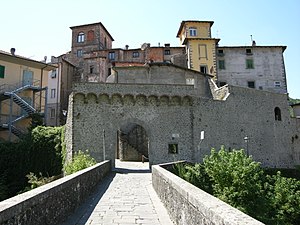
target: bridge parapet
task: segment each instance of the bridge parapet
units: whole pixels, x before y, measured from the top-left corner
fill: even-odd
[[[38,225],[42,224],[47,225],[58,224],[77,208],[93,190],[98,183],[111,171],[111,161],[104,161],[93,166],[40,187],[0,202],[0,225],[15,225],[19,224],[26,225]]]
[[[184,180],[165,169],[162,167],[168,167],[173,165],[171,164],[164,164],[162,165],[158,165],[152,166],[152,184],[159,197],[165,206],[172,220],[179,225],[183,224],[196,225],[212,224],[217,225],[264,225],[260,222],[231,206],[213,196],[212,196]]]

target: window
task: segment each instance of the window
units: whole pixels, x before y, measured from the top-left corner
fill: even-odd
[[[218,66],[219,64],[219,69],[225,69],[225,60],[220,60],[217,62],[219,62]]]
[[[275,115],[275,120],[277,121],[281,121],[281,111],[279,107],[275,107],[274,111]]]
[[[254,69],[254,66],[253,59],[246,59],[246,69]]]
[[[189,31],[190,36],[197,36],[197,28],[193,27],[191,27],[190,26]]]
[[[94,66],[90,66],[90,73],[93,74],[94,72]]]
[[[275,81],[274,83],[274,87],[281,87],[281,82],[279,81]]]
[[[82,53],[82,49],[78,49],[80,50],[77,50],[77,57],[82,57],[83,51]]]
[[[200,65],[200,72],[205,73],[207,73],[207,66],[206,65],[202,65],[201,67]]]
[[[87,41],[93,41],[94,39],[94,32],[95,31],[92,30],[88,31],[87,37]]]
[[[52,70],[51,73],[51,78],[56,78],[56,70]]]
[[[170,55],[170,53],[171,55],[170,50],[166,49],[168,50],[164,50],[164,55]]]
[[[55,118],[55,108],[51,108],[50,113],[50,118]]]
[[[108,58],[111,60],[114,60],[115,58],[115,52],[109,52]]]
[[[133,52],[132,57],[134,58],[138,58],[139,56],[139,52]]]
[[[224,56],[224,50],[222,49],[218,49],[218,56]]]
[[[173,144],[168,144],[168,152],[171,154],[178,154],[178,144],[176,143],[171,143]]]
[[[252,49],[246,49],[246,54],[248,55],[252,55]]]
[[[85,38],[85,34],[82,32],[80,32],[77,37],[77,42],[80,43],[84,42]]]
[[[198,47],[199,59],[202,58],[206,58],[207,60],[207,45],[205,44],[199,44]]]
[[[51,89],[51,94],[50,92],[51,95],[50,96],[51,98],[55,98],[56,93],[56,89]]]
[[[0,65],[0,78],[4,78],[5,70],[5,66]]]
[[[251,88],[255,88],[255,82],[253,81],[248,81],[248,87]]]

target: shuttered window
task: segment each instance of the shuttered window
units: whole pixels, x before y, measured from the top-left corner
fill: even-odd
[[[5,66],[0,65],[0,78],[4,78],[5,70]]]

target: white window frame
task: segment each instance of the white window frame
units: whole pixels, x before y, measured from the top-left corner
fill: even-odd
[[[55,98],[56,94],[56,89],[54,88],[55,89],[51,89],[50,96],[50,98]]]
[[[83,43],[85,40],[85,36],[84,32],[79,32],[77,38],[77,42],[79,43]]]
[[[189,34],[192,38],[193,37],[197,36],[197,28],[195,27],[189,27]]]

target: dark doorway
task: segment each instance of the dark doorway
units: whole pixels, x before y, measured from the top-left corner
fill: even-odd
[[[116,156],[116,158],[122,161],[144,162],[148,162],[149,160],[149,146],[148,144],[149,142],[147,134],[144,128],[141,126],[135,123],[129,123],[125,126],[121,127],[118,131],[118,136],[117,134],[118,142]]]

